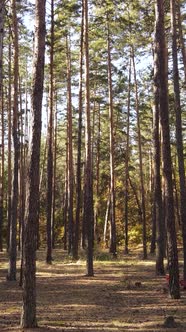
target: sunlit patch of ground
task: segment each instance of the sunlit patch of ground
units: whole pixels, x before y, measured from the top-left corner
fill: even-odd
[[[108,261],[105,253],[97,258],[94,265],[95,271],[95,276],[90,278],[86,277],[86,262],[82,259],[77,262],[72,262],[65,254],[62,250],[55,250],[53,254],[54,260],[52,265],[45,264],[45,252],[41,251],[37,254],[38,258],[37,263],[37,309],[39,329],[27,329],[26,332],[63,331],[69,332],[73,331],[88,332],[111,331],[130,332],[134,331],[147,332],[181,332],[186,331],[186,292],[181,292],[182,296],[180,300],[174,300],[170,299],[166,290],[167,285],[164,277],[156,277],[154,272],[155,268],[154,258],[150,256],[149,260],[138,260],[139,254],[131,254],[127,256],[118,255],[117,261],[108,255]],[[0,253],[0,272],[0,331],[20,332],[19,324],[21,311],[21,289],[18,281],[14,282],[10,282],[6,281],[7,266],[7,257],[6,253]],[[173,316],[178,325],[174,328],[167,328],[163,326],[164,321],[167,316]]]

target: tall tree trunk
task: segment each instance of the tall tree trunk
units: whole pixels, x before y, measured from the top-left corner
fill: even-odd
[[[124,215],[125,225],[125,244],[124,253],[127,254],[128,254],[129,250],[128,249],[128,206],[129,186],[129,144],[130,124],[130,112],[131,92],[131,57],[130,60],[129,67],[128,86],[128,92],[127,111],[127,139],[126,143],[125,162],[125,206],[125,211]]]
[[[105,213],[104,227],[103,240],[106,248],[108,248],[108,239],[107,237],[108,225],[110,214],[110,190],[109,192],[109,196],[107,200],[107,205]]]
[[[21,162],[20,175],[22,179],[21,181],[21,185],[22,191],[21,189],[22,194],[21,196],[22,206],[20,218],[21,220],[21,249],[20,258],[21,262],[20,271],[20,277],[19,284],[22,288],[23,276],[23,253],[24,233],[24,226],[25,206],[25,202],[26,190],[25,186],[27,170],[27,164],[28,150],[29,132],[28,125],[29,127],[28,120],[28,73],[27,62],[26,65],[26,70],[25,91],[25,101],[24,120],[24,124],[23,121],[23,117],[21,122],[22,124],[22,132],[24,135],[24,139],[22,135],[22,146],[21,151],[22,153],[21,158]]]
[[[23,304],[21,318],[21,328],[33,328],[37,326],[36,311],[36,257],[37,235],[37,221],[39,194],[39,168],[40,152],[41,130],[41,116],[43,91],[44,69],[45,39],[45,0],[42,1],[36,0],[35,5],[35,44],[34,51],[33,74],[33,81],[31,101],[32,123],[32,129],[31,138],[28,155],[29,159],[27,180],[26,195],[25,229],[23,255]]]
[[[24,171],[24,155],[23,136],[24,132],[23,131],[23,109],[22,100],[21,85],[20,76],[19,79],[19,99],[20,107],[19,105],[20,110],[18,118],[18,131],[20,139],[19,161],[19,165],[18,184],[18,190],[19,194],[18,201],[18,222],[19,226],[18,239],[18,248],[20,252],[21,246],[21,241],[22,227],[24,219],[24,209],[25,201],[24,203],[25,195],[24,190],[25,186]]]
[[[4,171],[5,159],[4,140],[4,136],[5,132],[4,127],[5,125],[4,120],[4,116],[3,93],[3,92],[0,87],[1,98],[0,96],[1,120],[1,127],[2,125],[1,132],[1,139],[0,158],[1,158],[0,163],[0,251],[3,251],[3,233],[4,215]]]
[[[53,263],[52,262],[52,215],[53,187],[53,121],[53,111],[54,113],[53,106],[53,92],[54,94],[53,87],[53,68],[54,46],[54,2],[55,1],[51,0],[51,21],[50,44],[50,79],[49,98],[50,102],[49,103],[49,112],[48,135],[48,142],[47,147],[48,145],[47,166],[47,249],[46,262],[49,264]]]
[[[176,173],[176,169],[175,170],[174,168],[174,164],[173,166],[173,188],[175,203],[175,213],[176,219],[177,221],[179,226],[181,226],[181,222],[180,209],[180,201],[179,197],[180,198],[178,194],[177,181]],[[175,159],[175,169],[176,168],[176,161]],[[177,159],[177,157],[175,154],[175,158],[176,160]]]
[[[157,54],[158,53],[154,52],[154,94],[153,117],[153,149],[154,171],[154,184],[153,207],[153,218],[155,219],[156,231],[156,239],[157,243],[156,254],[156,271],[157,275],[164,275],[164,263],[163,261],[165,249],[165,228],[163,214],[162,198],[161,181],[160,164],[161,166],[161,155],[160,136],[159,123],[160,119],[159,112],[159,100],[158,77],[158,71]]]
[[[26,192],[25,191],[26,171],[27,144],[25,144],[25,140],[26,138],[23,126],[23,116],[22,111],[21,112],[20,118],[21,125],[21,129],[20,127],[21,132],[20,145],[20,161],[19,182],[19,189],[20,194],[19,201],[19,241],[20,257],[21,263],[20,272],[20,276],[19,285],[22,286],[22,276],[23,256],[23,250],[24,230],[24,225],[25,205],[25,196]],[[20,109],[21,111],[22,109],[22,98],[20,94]],[[26,99],[25,104],[27,110],[27,98],[24,99]],[[21,93],[21,89],[20,87],[20,91]],[[25,113],[26,115],[26,110]]]
[[[89,78],[89,31],[88,8],[88,0],[83,0],[84,22],[84,38],[85,60],[85,182],[84,205],[84,218],[86,226],[86,234],[88,242],[87,255],[87,272],[88,276],[93,276],[94,273],[93,268],[93,177],[92,160],[91,137],[91,132],[90,109],[90,101]]]
[[[41,243],[40,238],[40,211],[42,195],[42,188],[44,176],[46,163],[47,159],[47,149],[48,137],[46,134],[45,141],[44,150],[43,154],[43,158],[42,163],[40,167],[39,191],[39,199],[38,204],[37,227],[37,249],[39,249]],[[49,105],[48,100],[50,98],[47,98],[46,111],[47,117],[47,121],[46,121],[48,124],[48,109]]]
[[[167,52],[165,39],[164,20],[164,0],[156,0],[155,5],[156,24],[155,29],[155,54],[157,54],[157,77],[159,92],[160,119],[162,131],[163,163],[163,172],[165,183],[166,212],[167,237],[168,245],[168,256],[169,280],[169,284],[170,296],[176,299],[180,298],[179,279],[178,259],[177,246],[177,242],[175,225],[174,204],[173,194],[172,173],[172,165],[170,143],[169,120],[168,97],[168,85],[167,64]]]
[[[183,273],[183,278],[186,282],[186,197],[185,174],[184,158],[183,147],[182,123],[181,112],[180,94],[179,77],[178,63],[177,44],[177,38],[176,15],[176,4],[175,0],[170,0],[171,18],[172,45],[173,70],[174,97],[174,104],[176,116],[176,140],[178,159],[179,178],[180,188],[181,212],[182,233],[183,243],[184,266]]]
[[[72,109],[71,82],[71,59],[70,40],[68,36],[66,36],[66,40],[67,64],[67,114],[68,138],[67,136],[68,144],[68,253],[70,254],[72,253],[73,239],[73,196],[74,186],[73,165],[73,156],[72,135]]]
[[[76,217],[75,224],[74,237],[73,258],[78,260],[79,233],[80,225],[81,207],[82,203],[81,196],[81,177],[82,173],[81,170],[82,164],[81,166],[82,146],[82,90],[83,68],[83,43],[84,37],[83,39],[84,33],[84,18],[83,5],[82,8],[81,29],[80,45],[80,49],[79,68],[79,96],[78,126],[78,144],[77,151],[78,149],[77,157],[77,161],[76,182]]]
[[[11,167],[12,154],[11,149],[12,151],[12,139],[11,135],[12,123],[12,114],[11,116],[12,102],[11,98],[12,92],[12,87],[11,70],[12,64],[11,57],[12,53],[11,36],[11,30],[9,26],[9,40],[8,59],[8,103],[7,107],[8,111],[8,195],[7,214],[7,252],[9,249],[10,234],[11,214],[11,198],[12,178],[12,165]]]
[[[66,143],[66,159],[65,176],[65,181],[64,200],[63,211],[64,229],[64,250],[67,250],[67,241],[68,227],[67,223],[68,215],[68,126],[67,126]]]
[[[114,121],[113,106],[113,102],[112,81],[112,75],[111,52],[110,37],[109,22],[108,13],[107,16],[107,40],[108,62],[108,82],[109,104],[109,127],[110,137],[109,135],[110,141],[110,189],[111,205],[110,209],[111,217],[111,227],[110,252],[115,256],[117,255],[116,242],[116,230],[115,209],[115,182],[114,161]]]
[[[140,201],[137,194],[137,191],[133,183],[132,182],[130,175],[129,176],[129,181],[131,188],[133,191],[137,206],[138,206],[138,210],[139,218],[141,225],[143,222],[143,218],[141,206]]]
[[[100,151],[101,133],[101,128],[100,109],[100,104],[98,104],[97,117],[97,130],[96,147],[97,151],[96,152],[96,182],[95,187],[96,192],[95,197],[94,218],[94,232],[95,238],[99,243],[98,225],[99,204],[100,203],[98,203],[100,191]],[[94,110],[95,112],[95,109]]]
[[[55,247],[55,218],[56,200],[56,166],[57,150],[57,105],[55,106],[54,121],[54,131],[53,148],[53,180],[52,189],[53,193],[52,208],[52,223],[51,221],[52,227],[52,249],[56,248]],[[57,100],[57,94],[56,96],[56,102]]]
[[[147,249],[146,226],[146,216],[145,197],[144,181],[143,164],[142,152],[141,135],[141,130],[140,121],[139,106],[138,87],[136,74],[135,57],[134,52],[134,48],[133,44],[131,48],[132,54],[132,59],[134,75],[135,92],[136,104],[137,124],[138,145],[139,155],[139,168],[140,176],[141,196],[142,215],[143,225],[143,259],[146,259],[147,257]]]
[[[0,104],[1,124],[1,134],[2,132],[1,140],[0,159],[1,157],[0,164],[0,251],[4,250],[3,249],[3,239],[2,235],[3,223],[3,206],[4,186],[4,117],[3,96],[3,49],[4,29],[4,0],[2,0],[0,4]]]
[[[14,58],[14,68],[13,72],[14,76],[14,80],[13,85],[14,85],[13,108],[13,125],[12,132],[13,136],[14,154],[14,162],[13,181],[12,194],[11,209],[10,232],[9,256],[9,265],[7,279],[10,280],[16,280],[16,270],[17,242],[16,238],[17,234],[17,217],[18,195],[18,172],[19,164],[18,166],[19,158],[19,148],[18,125],[18,84],[19,70],[18,65],[19,67],[18,60],[19,56],[18,43],[18,27],[17,16],[16,1],[12,0],[11,5],[12,9],[13,31]]]

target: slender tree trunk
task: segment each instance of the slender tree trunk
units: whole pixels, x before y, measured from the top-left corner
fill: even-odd
[[[109,19],[107,14],[107,29],[108,33],[107,38],[108,63],[108,82],[109,104],[109,121],[110,143],[110,184],[111,206],[111,237],[110,248],[110,252],[115,256],[117,255],[116,242],[116,230],[115,209],[115,182],[114,161],[114,121],[113,106],[113,102],[112,81],[112,76],[111,51],[110,38],[109,23],[108,21]]]
[[[169,279],[169,284],[170,296],[176,299],[180,298],[179,279],[178,259],[177,246],[177,242],[175,225],[174,204],[173,194],[172,173],[172,165],[170,143],[169,120],[168,98],[167,59],[167,52],[165,39],[164,20],[164,0],[156,0],[155,5],[156,24],[155,29],[155,54],[157,54],[157,77],[159,92],[160,118],[161,126],[162,130],[163,164],[163,173],[165,181],[166,214],[167,235],[168,249],[168,257]]]
[[[67,117],[68,125],[67,123],[68,129],[68,139],[67,137],[68,143],[68,253],[70,254],[72,253],[73,241],[73,198],[74,186],[73,165],[73,156],[72,135],[72,109],[71,82],[71,58],[70,41],[68,35],[66,38],[67,64],[67,113],[68,111]]]
[[[105,244],[105,247],[108,248],[108,241],[107,234],[108,224],[110,213],[110,204],[111,202],[110,197],[110,193],[109,191],[109,196],[107,201],[107,205],[105,214],[104,229],[103,240]]]
[[[54,121],[54,133],[53,150],[53,156],[54,154],[53,163],[53,182],[52,189],[53,193],[52,210],[52,249],[56,248],[55,247],[55,217],[56,199],[56,169],[57,147],[57,104],[55,108]],[[57,100],[57,95],[56,97],[56,102]]]
[[[40,152],[41,130],[41,119],[42,101],[43,91],[44,69],[45,39],[45,0],[42,1],[36,0],[35,5],[35,44],[34,51],[33,74],[33,81],[31,101],[31,105],[32,117],[33,117],[31,138],[28,155],[29,159],[27,182],[26,195],[25,231],[24,239],[23,262],[23,303],[21,319],[21,328],[33,328],[37,326],[36,311],[36,257],[37,235],[37,222],[39,194],[39,168]]]
[[[21,211],[22,215],[20,216],[21,220],[21,243],[20,250],[21,248],[20,258],[21,262],[20,271],[20,276],[19,285],[22,286],[23,278],[23,252],[24,234],[24,224],[25,206],[25,197],[26,193],[24,183],[25,185],[26,177],[26,165],[27,151],[27,147],[25,146],[23,150],[23,161],[21,175],[23,180],[22,181],[22,196],[21,194],[22,206]]]
[[[152,176],[151,183],[151,195],[152,201],[151,212],[152,210],[151,216],[152,220],[151,227],[151,235],[150,252],[151,254],[155,254],[156,250],[156,207],[154,199],[155,185],[155,163],[155,150],[156,152],[155,145],[155,138],[156,140],[155,133],[156,133],[155,126],[155,110],[156,108],[155,103],[155,99],[154,102],[152,109],[152,113],[153,117],[152,121],[153,137],[152,157],[151,170],[151,178]],[[153,58],[154,56],[154,50],[153,52]],[[158,106],[159,104],[159,98],[158,100]],[[159,132],[158,134],[158,139],[159,137]]]
[[[96,142],[97,140],[96,147],[97,148],[96,155],[96,194],[94,212],[94,230],[95,238],[99,243],[98,226],[98,222],[99,206],[98,199],[99,201],[100,187],[100,151],[101,133],[101,128],[100,109],[100,104],[98,104],[97,117],[98,126],[97,129],[97,137]]]
[[[68,140],[66,140],[66,161],[65,178],[65,184],[64,201],[63,211],[64,229],[64,250],[67,250],[67,237],[68,231],[67,227],[68,211]],[[68,136],[68,127],[67,129],[67,138]]]
[[[136,189],[133,183],[132,182],[131,177],[130,179],[130,174],[129,177],[129,182],[131,187],[133,191],[137,206],[138,206],[138,211],[140,223],[142,224],[143,220],[142,211],[140,201],[138,197]]]
[[[180,198],[178,194],[177,183],[176,175],[176,171],[173,165],[173,187],[175,202],[175,209],[176,213],[175,211],[176,219],[177,221],[179,226],[181,226],[180,208],[180,201],[179,197]],[[175,156],[175,160],[176,158],[178,156]],[[176,166],[176,161],[175,163],[175,168]]]
[[[22,286],[22,279],[23,255],[23,251],[24,231],[24,225],[25,205],[25,196],[26,192],[25,191],[26,171],[26,166],[27,148],[27,144],[25,144],[26,134],[26,129],[24,132],[23,123],[23,119],[22,112],[21,113],[21,136],[20,157],[20,170],[19,175],[20,191],[20,195],[19,216],[19,222],[20,228],[19,226],[20,237],[19,242],[20,240],[20,257],[21,263],[20,272],[20,276],[19,285]],[[25,115],[27,111],[27,98],[24,99],[26,99],[25,104],[26,106]],[[22,110],[22,101],[20,101],[20,109]],[[23,136],[24,133],[24,138]]]
[[[90,101],[89,78],[89,31],[88,8],[88,0],[83,0],[84,20],[84,38],[85,60],[85,182],[84,205],[84,218],[86,226],[86,234],[88,242],[87,255],[87,272],[88,276],[93,276],[94,273],[93,268],[93,208],[93,177],[92,160],[91,137],[91,133],[90,110]]]
[[[156,247],[156,208],[154,203],[154,199],[153,198],[152,211],[152,226],[151,226],[152,228],[150,249],[150,253],[153,254],[155,253]],[[152,188],[153,190],[153,195],[154,193],[154,187]]]
[[[49,113],[48,136],[48,141],[47,170],[47,249],[46,262],[49,264],[53,263],[52,262],[52,215],[53,187],[53,121],[53,111],[54,113],[53,106],[53,95],[54,91],[53,80],[53,68],[54,46],[54,2],[55,1],[51,0],[51,17],[50,48],[50,80],[49,97],[50,101],[49,106]]]
[[[158,53],[154,52],[154,94],[153,117],[153,149],[154,171],[154,184],[153,207],[153,218],[155,219],[156,231],[156,239],[157,243],[156,254],[156,275],[164,275],[164,261],[163,263],[165,248],[165,228],[163,214],[162,198],[161,181],[161,175],[160,171],[161,159],[160,133],[159,126],[160,117],[159,114],[160,110],[159,109],[159,100],[158,77],[158,71],[157,54]]]
[[[176,137],[178,160],[179,177],[180,189],[181,211],[182,234],[183,242],[184,267],[183,272],[183,278],[186,282],[186,197],[185,174],[184,158],[183,145],[182,125],[181,110],[180,94],[179,77],[178,61],[177,46],[177,39],[176,16],[176,4],[175,0],[170,0],[171,18],[172,45],[173,70],[174,97],[176,118]]]
[[[127,140],[126,144],[125,161],[125,205],[125,211],[124,215],[125,223],[125,244],[124,253],[127,254],[129,253],[128,246],[128,206],[129,186],[129,144],[130,124],[130,112],[131,92],[131,57],[130,59],[129,67],[128,86],[128,92],[127,111]]]
[[[22,242],[21,244],[22,232],[22,227],[24,220],[25,195],[24,190],[25,186],[24,171],[24,154],[23,135],[24,134],[23,127],[23,115],[22,113],[23,109],[22,100],[21,85],[20,76],[19,79],[19,96],[20,110],[18,118],[18,131],[20,139],[19,161],[19,165],[18,184],[18,190],[19,194],[18,201],[18,221],[19,225],[18,242],[18,248],[20,252],[22,244]]]
[[[143,228],[143,259],[146,259],[147,257],[147,249],[146,226],[146,216],[145,197],[144,181],[143,164],[142,152],[141,135],[141,131],[140,120],[139,107],[138,88],[137,80],[136,75],[135,56],[134,55],[134,47],[132,44],[132,50],[131,48],[132,54],[132,59],[134,75],[135,92],[136,104],[137,124],[138,143],[139,157],[140,176],[141,194],[141,200],[142,212],[142,216],[143,224],[142,222]]]
[[[47,142],[48,144],[47,138],[48,138],[46,134],[44,149],[42,164],[41,164],[40,168],[39,193],[38,209],[37,222],[37,249],[39,249],[41,243],[40,242],[40,211],[42,195],[42,188],[44,176],[46,163],[47,159]],[[46,107],[47,119],[47,124],[48,122],[48,101]],[[46,99],[48,100],[48,98]]]
[[[3,96],[3,49],[4,29],[4,0],[2,0],[0,4],[0,104],[1,124],[1,131],[2,135],[1,137],[1,141],[0,158],[1,156],[0,165],[0,251],[4,250],[3,249],[3,238],[2,234],[3,226],[3,208],[4,188],[4,117]]]
[[[74,240],[73,257],[74,259],[78,259],[78,254],[79,236],[80,222],[81,208],[82,202],[81,195],[81,177],[82,173],[81,170],[82,142],[82,90],[83,68],[83,51],[84,21],[84,17],[83,6],[82,8],[81,29],[80,49],[79,68],[79,109],[78,116],[79,114],[78,123],[78,144],[77,151],[78,149],[77,159],[77,163],[76,180],[77,184],[76,185],[76,218],[75,223]]]
[[[7,104],[8,112],[8,196],[7,223],[7,252],[9,249],[10,234],[11,214],[11,198],[12,178],[12,169],[11,165],[12,155],[11,149],[12,151],[12,139],[11,135],[12,123],[12,116],[11,112],[12,106],[11,98],[12,92],[12,88],[11,69],[12,65],[11,56],[12,52],[11,39],[11,35],[10,26],[9,29],[9,41],[8,60],[9,58],[8,65],[8,106]]]
[[[13,109],[13,125],[12,132],[13,136],[14,154],[14,164],[13,181],[12,194],[11,209],[10,232],[9,256],[9,265],[7,279],[10,280],[16,280],[16,268],[17,246],[17,238],[16,240],[17,232],[17,217],[18,195],[18,172],[19,164],[18,166],[19,158],[19,148],[18,125],[18,84],[19,70],[18,65],[19,67],[18,60],[19,56],[18,51],[19,53],[18,46],[18,27],[17,16],[16,1],[12,0],[11,4],[12,8],[13,32],[14,56],[14,71],[13,69],[14,77],[14,86]]]

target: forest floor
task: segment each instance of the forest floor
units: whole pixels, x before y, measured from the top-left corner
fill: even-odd
[[[35,329],[27,329],[28,332],[50,332],[59,331],[70,332],[74,331],[85,332],[105,332],[126,331],[133,332],[137,331],[144,332],[181,332],[186,331],[186,291],[181,290],[181,299],[175,301],[169,297],[167,290],[167,285],[165,277],[159,277],[155,276],[155,259],[152,255],[146,260],[141,260],[141,254],[137,251],[125,256],[120,256],[114,261],[108,254],[104,253],[97,255],[94,265],[95,276],[90,278],[86,276],[86,265],[85,260],[80,260],[75,263],[69,260],[64,252],[56,249],[53,254],[54,260],[52,265],[45,264],[45,251],[38,252],[37,271],[37,315],[39,328]],[[21,289],[18,281],[14,282],[6,281],[7,267],[7,253],[0,253],[0,332],[4,331],[17,332],[23,331],[19,326],[21,311]],[[172,315],[176,324],[172,327],[167,327],[164,325],[165,319]]]

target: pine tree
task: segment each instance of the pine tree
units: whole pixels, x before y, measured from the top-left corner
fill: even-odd
[[[13,176],[12,195],[11,208],[10,231],[9,254],[9,266],[7,278],[9,280],[16,280],[16,267],[17,245],[17,238],[16,240],[17,232],[17,218],[18,196],[18,177],[19,149],[18,124],[18,88],[19,66],[19,57],[18,34],[18,27],[17,16],[16,1],[12,0],[11,5],[12,10],[13,30],[14,59],[14,64],[13,74],[14,80],[13,85],[14,89],[13,96],[13,122],[12,126],[14,151],[14,167]]]
[[[28,154],[29,162],[27,180],[25,226],[24,242],[23,247],[23,305],[21,317],[21,327],[26,328],[32,328],[37,326],[36,309],[36,257],[37,235],[37,221],[39,194],[39,170],[40,150],[41,128],[41,115],[43,91],[44,69],[45,39],[45,1],[36,0],[35,7],[35,44],[34,51],[33,74],[33,80],[31,104],[33,121],[31,141]]]
[[[170,145],[169,117],[168,101],[167,72],[167,52],[165,40],[164,15],[164,2],[161,0],[157,0],[155,4],[156,21],[155,34],[155,54],[157,54],[157,77],[159,93],[159,98],[160,120],[162,132],[162,148],[163,168],[164,182],[165,180],[166,216],[167,231],[168,257],[169,281],[169,288],[171,297],[176,299],[180,298],[179,279],[178,261],[177,244],[175,225],[174,204],[173,194],[172,175],[172,165]]]

